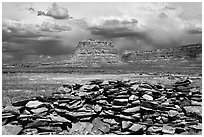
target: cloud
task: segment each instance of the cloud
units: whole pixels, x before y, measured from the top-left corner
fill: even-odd
[[[41,11],[37,11],[37,16],[45,16],[46,15],[45,12]]]
[[[140,37],[144,35],[142,28],[138,25],[138,20],[126,17],[110,17],[104,18],[105,17],[94,20],[93,21],[88,23],[89,24],[87,29],[93,34],[96,35],[100,35],[104,37],[112,38],[121,37],[127,37],[136,36]]]
[[[60,7],[56,4],[58,3],[53,3],[51,8],[49,8],[49,9],[46,14],[44,11],[40,11],[36,12],[39,13],[36,15],[41,16],[49,16],[55,19],[63,19],[70,18],[68,12],[68,10],[66,8]]]
[[[35,12],[35,9],[31,7],[32,8],[28,8],[28,11],[33,12]]]
[[[167,4],[150,4],[145,5],[141,5],[141,7],[137,7],[135,16],[126,15],[120,16],[99,17],[91,19],[92,18],[86,20],[87,24],[87,28],[93,35],[97,35],[106,38],[111,38],[115,42],[114,45],[116,45],[119,50],[131,49],[132,50],[141,50],[170,47],[180,46],[181,45],[186,44],[184,40],[186,40],[188,34],[194,35],[195,34],[201,34],[202,32],[201,21],[197,20],[185,20],[180,17],[182,11],[180,8],[172,7]],[[132,42],[126,42],[130,40]],[[120,43],[117,42],[119,39]]]
[[[187,33],[192,34],[201,34],[202,32],[202,25],[200,21],[193,19],[189,20],[186,20],[184,23],[184,29],[185,29]]]
[[[9,60],[21,60],[28,55],[56,55],[67,54],[71,54],[73,50],[72,48],[73,47],[68,44],[67,43],[65,47],[60,36],[61,33],[66,32],[71,30],[71,29],[68,25],[60,23],[49,21],[40,23],[35,23],[26,21],[8,20],[3,20],[2,25],[2,43],[3,41],[2,51],[8,55],[4,60],[8,61]]]
[[[42,31],[53,32],[69,31],[72,30],[70,29],[72,28],[67,25],[61,25],[54,22],[50,23],[51,22],[43,22],[40,26],[40,28]]]

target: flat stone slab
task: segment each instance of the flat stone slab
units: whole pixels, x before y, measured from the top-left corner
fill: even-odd
[[[18,135],[18,134],[23,128],[19,125],[14,125],[8,124],[3,126],[2,127],[2,134],[5,135]]]

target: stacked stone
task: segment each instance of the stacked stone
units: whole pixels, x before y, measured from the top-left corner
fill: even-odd
[[[176,83],[170,87],[165,87],[162,85],[155,85],[143,82],[125,80],[123,81],[112,81],[94,80],[85,85],[75,84],[65,84],[50,96],[47,97],[41,96],[25,100],[14,102],[9,106],[4,107],[2,111],[3,130],[3,134],[15,134],[34,135],[32,134],[44,135],[55,134],[53,135],[68,134],[74,135],[79,134],[92,134],[96,135],[105,134],[112,134],[125,135],[132,134],[141,135],[145,134],[150,135],[179,134],[200,134],[202,130],[202,106],[201,91],[190,86],[192,82],[191,80],[187,80]]]

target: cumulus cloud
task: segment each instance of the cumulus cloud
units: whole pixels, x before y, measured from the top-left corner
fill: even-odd
[[[51,8],[49,8],[49,9],[46,14],[44,11],[40,11],[36,12],[39,13],[36,15],[41,16],[49,16],[55,19],[64,19],[69,18],[68,10],[65,8],[58,6],[57,3],[53,3]]]

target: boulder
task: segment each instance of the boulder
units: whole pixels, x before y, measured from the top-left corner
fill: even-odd
[[[150,135],[154,135],[154,134],[162,131],[162,127],[154,126],[152,126],[147,129],[147,134]]]
[[[55,115],[51,114],[46,117],[50,118],[53,122],[66,122],[71,123],[71,121],[65,118],[58,115]]]
[[[137,107],[128,108],[123,111],[123,112],[128,113],[136,113],[140,111],[140,106],[135,106]]]
[[[69,134],[74,135],[88,135],[95,134],[92,132],[93,124],[92,123],[86,122],[76,122],[78,123],[74,123],[72,124],[72,128],[70,129]]]
[[[141,97],[144,98],[146,100],[153,100],[153,97],[147,94],[145,94]]]
[[[2,134],[5,135],[18,135],[21,131],[23,129],[22,126],[18,125],[7,124],[7,125],[2,126]]]
[[[172,110],[168,111],[169,118],[170,117],[176,117],[179,113],[180,112],[173,110]]]
[[[110,132],[110,125],[106,123],[102,122],[100,118],[96,118],[92,121],[93,127],[92,131],[95,132],[101,131],[103,134],[106,134]]]
[[[162,131],[163,133],[168,134],[174,134],[175,132],[175,128],[170,126],[164,125],[163,124]]]
[[[144,130],[146,130],[146,126],[144,125],[137,124],[133,124],[129,129],[131,131],[135,133],[143,133]]]
[[[122,121],[122,129],[125,130],[131,127],[133,124],[131,121]]]
[[[139,99],[139,97],[135,95],[131,95],[129,98],[129,101],[135,101]]]
[[[45,107],[42,107],[38,108],[29,110],[33,113],[38,115],[39,114],[44,113],[42,112],[47,112],[49,110]]]
[[[43,103],[37,100],[33,100],[35,101],[29,101],[25,106],[28,108],[36,108],[40,106],[41,105],[43,105]]]

